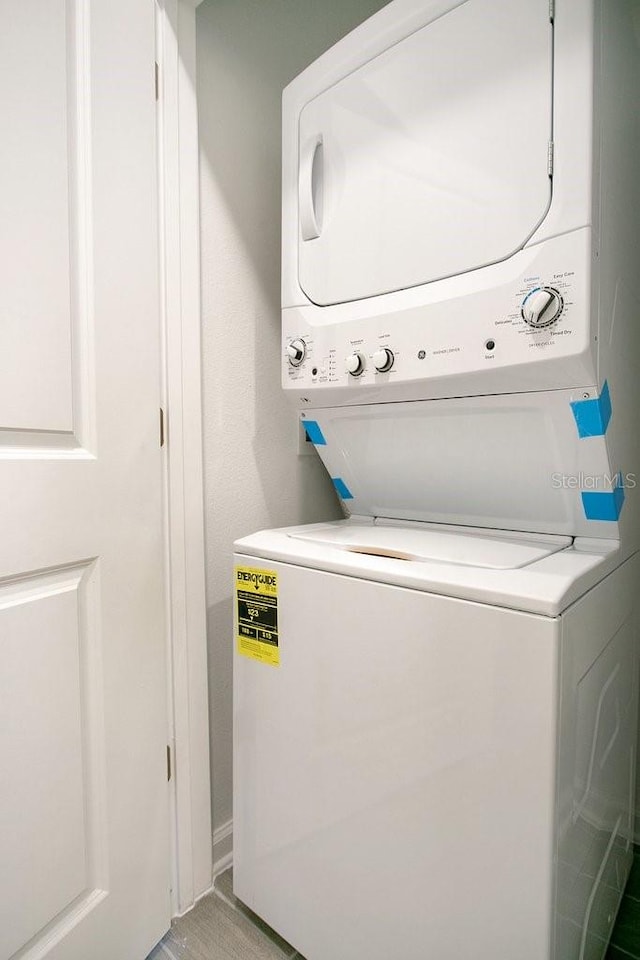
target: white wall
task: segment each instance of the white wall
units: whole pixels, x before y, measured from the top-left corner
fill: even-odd
[[[236,538],[262,528],[333,518],[342,515],[331,485],[317,456],[298,457],[296,413],[280,389],[280,251],[281,91],[288,82],[335,41],[382,6],[386,0],[206,0],[197,11],[197,47],[201,174],[204,442],[213,823],[219,837],[232,814],[231,748],[232,618],[232,542]]]

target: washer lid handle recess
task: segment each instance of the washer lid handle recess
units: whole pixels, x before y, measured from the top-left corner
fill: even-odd
[[[547,539],[500,536],[486,536],[462,532],[438,531],[431,528],[422,530],[414,527],[346,525],[306,531],[289,532],[288,537],[351,552],[407,561],[444,563],[492,569],[513,569],[529,565],[551,554],[570,547],[573,541],[570,536],[551,536]]]

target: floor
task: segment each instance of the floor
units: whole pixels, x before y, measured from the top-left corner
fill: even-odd
[[[233,896],[231,868],[216,879],[213,893],[202,899],[188,915],[174,921],[170,930],[146,960],[304,960],[298,952]],[[640,960],[640,847],[636,847],[635,859],[605,960]]]
[[[305,960],[302,956],[259,918],[234,897],[232,887],[232,867],[216,878],[213,893],[202,899],[191,912],[173,922],[170,930],[146,960]]]

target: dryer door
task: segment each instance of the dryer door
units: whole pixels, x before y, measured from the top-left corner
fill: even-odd
[[[305,105],[299,117],[299,282],[311,301],[324,305],[365,298],[455,275],[507,258],[525,244],[545,216],[552,196],[547,157],[552,133],[552,30],[548,5],[542,0],[467,0],[441,15],[443,4],[425,3],[425,16],[441,14],[419,30],[354,71]]]

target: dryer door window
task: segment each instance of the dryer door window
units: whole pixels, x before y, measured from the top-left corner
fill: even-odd
[[[524,246],[545,216],[552,198],[547,156],[552,133],[552,28],[545,0],[466,0],[353,72],[308,103],[299,117],[299,278],[302,289],[315,304],[327,305],[375,296],[459,274],[506,258]]]

